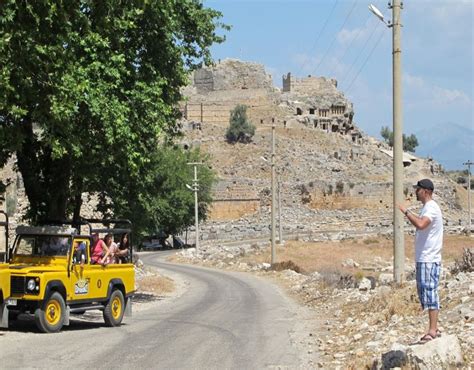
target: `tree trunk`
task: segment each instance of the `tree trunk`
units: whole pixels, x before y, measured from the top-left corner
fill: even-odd
[[[49,170],[49,177],[47,180],[48,185],[46,191],[49,195],[49,199],[45,199],[47,211],[47,218],[50,220],[63,220],[67,218],[68,214],[68,205],[70,198],[70,189],[71,167],[70,159],[67,156],[60,159],[51,160],[51,164]]]
[[[78,178],[74,180],[75,184],[75,194],[73,202],[73,221],[79,221],[81,217],[80,212],[81,212],[82,202],[82,191],[83,183],[82,178]]]
[[[66,156],[59,159],[52,159],[51,148],[40,145],[36,137],[31,120],[26,119],[22,124],[22,128],[23,142],[21,147],[17,152],[17,159],[18,167],[22,175],[26,194],[30,204],[30,208],[27,215],[33,223],[43,222],[47,220],[62,220],[66,218],[68,213],[68,205],[70,190],[71,164],[70,158]]]
[[[17,162],[19,171],[22,175],[26,193],[30,206],[29,214],[33,222],[37,221],[37,217],[41,212],[42,193],[44,195],[44,190],[43,183],[39,175],[41,171],[37,155],[39,149],[39,145],[33,133],[32,122],[26,117],[24,121],[21,125],[21,133],[23,137],[23,142],[21,147],[17,152]]]

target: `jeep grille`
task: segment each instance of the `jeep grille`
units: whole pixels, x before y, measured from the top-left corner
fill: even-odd
[[[25,284],[26,278],[22,276],[11,276],[11,295],[21,295],[25,294]]]

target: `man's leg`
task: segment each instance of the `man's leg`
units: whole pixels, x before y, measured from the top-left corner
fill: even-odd
[[[434,338],[436,338],[437,334],[438,326],[437,328],[438,320],[438,316],[439,310],[435,309],[430,309],[428,310],[429,320],[429,331],[428,333]]]

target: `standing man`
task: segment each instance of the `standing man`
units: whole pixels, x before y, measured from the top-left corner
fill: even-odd
[[[419,215],[414,214],[403,205],[399,205],[400,210],[416,228],[415,241],[416,273],[417,290],[420,302],[423,310],[428,310],[429,322],[429,330],[419,341],[424,343],[434,339],[440,334],[438,327],[438,315],[440,307],[438,292],[438,288],[441,268],[441,253],[443,241],[443,226],[442,213],[437,203],[432,199],[434,188],[433,182],[428,179],[422,179],[414,186],[416,189],[416,198],[424,205]]]

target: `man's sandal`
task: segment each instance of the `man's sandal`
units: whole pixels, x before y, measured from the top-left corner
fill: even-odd
[[[435,339],[436,338],[431,335],[431,334],[428,333],[426,334],[421,338],[420,338],[419,342],[420,344],[424,344]]]

